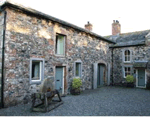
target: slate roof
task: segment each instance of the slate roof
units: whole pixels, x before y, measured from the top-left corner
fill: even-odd
[[[139,31],[135,32],[127,33],[116,35],[109,36],[105,36],[105,38],[112,40],[116,42],[117,43],[111,46],[110,47],[110,48],[123,47],[134,46],[141,45],[145,45],[145,40],[146,40],[145,36],[149,33],[150,33],[150,30],[147,30],[143,31]]]
[[[116,43],[111,40],[105,38],[95,33],[89,31],[83,28],[79,27],[75,25],[59,19],[43,13],[33,9],[23,6],[19,4],[14,3],[8,0],[6,1],[1,5],[0,6],[1,9],[3,9],[7,7],[10,7],[18,9],[28,14],[33,15],[39,17],[40,17],[51,20],[52,21],[56,22],[61,24],[75,29],[79,31],[82,31],[96,37],[97,38],[104,41],[111,43]]]

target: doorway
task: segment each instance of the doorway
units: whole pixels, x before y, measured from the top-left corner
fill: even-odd
[[[104,84],[104,73],[105,65],[101,64],[98,64],[98,68],[97,77],[97,87],[103,86]]]
[[[146,72],[144,68],[141,68],[137,69],[137,74],[136,81],[137,81],[136,85],[137,87],[146,88]]]
[[[58,90],[60,94],[64,94],[64,67],[62,66],[58,66],[56,67],[55,80],[55,89],[57,89]]]
[[[106,73],[107,68],[106,65],[102,63],[94,63],[93,66],[94,71],[93,72],[93,89],[95,89],[99,87],[104,86],[104,84],[107,84],[108,80],[106,78],[107,74],[106,76],[107,72]]]

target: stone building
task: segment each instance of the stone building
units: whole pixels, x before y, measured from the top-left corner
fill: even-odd
[[[133,75],[136,79],[136,84],[135,82],[136,87],[138,87],[145,88],[146,86],[147,79],[150,74],[150,69],[149,65],[150,57],[150,30],[141,31],[128,33],[121,34],[121,26],[119,22],[120,21],[114,20],[112,26],[112,35],[110,36],[106,36],[105,38],[112,40],[117,43],[110,46],[110,50],[112,51],[112,74],[112,83],[116,85],[122,85],[124,82],[127,75]]]
[[[85,29],[79,27],[64,21],[32,9],[13,3],[9,1],[5,1],[1,6],[0,17],[0,107],[5,107],[21,103],[30,101],[30,97],[32,93],[37,92],[42,81],[46,78],[50,78],[56,90],[57,88],[62,95],[67,95],[70,91],[70,87],[73,77],[80,77],[82,80],[82,90],[91,89],[95,89],[100,86],[113,84],[116,85],[120,85],[124,83],[127,75],[132,74],[136,79],[136,87],[145,88],[148,76],[150,75],[150,63],[149,65],[150,57],[150,30],[121,34],[121,26],[118,20],[114,20],[112,26],[112,35],[104,37],[101,36],[92,32],[93,25],[89,22],[85,25]]]
[[[116,42],[114,42],[101,36],[91,32],[92,28],[92,24],[89,23],[85,25],[85,29],[79,27],[69,23],[53,17],[32,9],[6,1],[6,2],[1,5],[0,22],[0,43],[1,41],[0,50],[1,54],[0,58],[0,66],[1,72],[0,81],[0,89],[1,107],[5,107],[18,104],[24,102],[29,102],[31,94],[38,91],[38,87],[41,83],[44,78],[50,78],[53,83],[55,88],[59,90],[62,95],[65,95],[69,93],[70,87],[71,82],[74,77],[80,77],[83,83],[82,90],[96,88],[102,85],[110,85],[111,56],[111,52],[108,46]]]

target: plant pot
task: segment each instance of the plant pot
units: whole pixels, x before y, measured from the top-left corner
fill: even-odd
[[[70,92],[72,95],[80,95],[80,89],[71,89]]]
[[[128,86],[127,85],[126,81],[125,83],[122,83],[123,88],[124,87]]]
[[[147,79],[146,89],[149,89],[150,91],[150,76],[148,76]]]
[[[145,88],[150,90],[150,84],[147,84],[146,86],[147,87]]]
[[[127,83],[127,87],[133,88],[134,87],[134,83]]]

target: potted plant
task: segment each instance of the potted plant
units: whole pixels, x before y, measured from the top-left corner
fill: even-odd
[[[149,89],[150,91],[150,76],[147,76],[147,80],[146,89]]]
[[[81,85],[82,87],[82,82],[80,78],[73,78],[73,81],[72,81],[70,93],[73,95],[79,95],[81,91],[80,90]]]
[[[127,87],[134,87],[134,84],[135,80],[133,76],[131,75],[127,75],[126,77]]]

